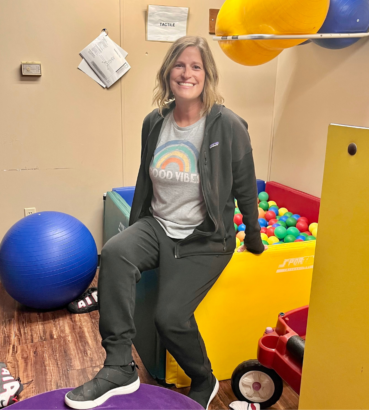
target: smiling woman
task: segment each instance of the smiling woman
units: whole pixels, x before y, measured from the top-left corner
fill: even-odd
[[[181,38],[174,43],[167,53],[160,69],[157,74],[156,81],[156,86],[154,90],[154,94],[153,103],[158,106],[160,114],[170,100],[180,98],[180,95],[175,95],[176,90],[174,82],[174,76],[177,76],[177,81],[190,83],[189,87],[196,83],[198,78],[202,82],[197,85],[197,89],[192,96],[194,96],[200,90],[197,97],[200,97],[202,114],[208,114],[215,103],[221,104],[224,101],[217,89],[219,78],[215,62],[208,44],[206,40],[200,37],[187,36]]]
[[[207,409],[218,391],[219,383],[213,373],[206,349],[195,319],[194,312],[232,258],[236,243],[233,219],[236,196],[246,229],[245,243],[249,252],[260,254],[264,251],[258,220],[256,180],[251,145],[246,122],[221,104],[223,100],[217,90],[218,74],[211,51],[205,39],[198,37],[181,37],[170,47],[158,72],[154,100],[158,107],[145,118],[142,130],[142,154],[128,228],[111,238],[102,249],[98,288],[102,344],[107,354],[104,367],[93,380],[67,394],[66,403],[76,409],[92,408],[102,404],[111,396],[131,393],[138,389],[140,383],[132,357],[132,340],[136,334],[133,314],[135,302],[135,282],[140,280],[141,272],[160,267],[159,289],[154,314],[155,324],[163,344],[192,381],[189,396]]]

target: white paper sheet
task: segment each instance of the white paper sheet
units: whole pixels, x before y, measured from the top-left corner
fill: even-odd
[[[109,88],[117,81],[131,68],[125,58],[129,54],[109,38],[106,32],[102,32],[99,36],[80,52],[80,55],[86,63],[80,62],[82,63],[77,67],[92,78],[105,88]],[[86,68],[86,64],[90,68]],[[96,76],[100,80],[96,80]]]
[[[147,32],[147,40],[152,41],[164,41],[173,42],[186,35],[188,14],[189,9],[185,7],[172,7],[168,6],[148,5]]]

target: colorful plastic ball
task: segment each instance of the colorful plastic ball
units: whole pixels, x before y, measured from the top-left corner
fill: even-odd
[[[277,237],[273,236],[272,236],[268,238],[268,244],[271,245],[277,242],[279,242],[279,239]]]
[[[264,218],[265,216],[265,212],[262,208],[258,207],[258,210],[259,218]]]
[[[296,237],[292,235],[286,235],[284,239],[285,244],[286,243],[290,243],[295,241],[296,239]]]
[[[285,238],[286,234],[287,236],[287,231],[285,227],[281,226],[280,226],[276,228],[275,229],[274,233],[277,238],[281,239]]]
[[[262,243],[265,245],[269,245],[268,241],[264,240],[262,240]]]
[[[275,201],[268,201],[269,207],[274,206],[272,205],[277,205]]]
[[[268,235],[265,233],[261,233],[261,239],[266,241],[268,239]]]
[[[302,242],[305,240],[301,239],[296,239],[295,242]]]
[[[268,193],[264,191],[263,191],[259,193],[258,197],[260,201],[268,201],[269,197]]]
[[[290,217],[292,217],[293,213],[291,212],[287,212],[283,215],[285,216]]]
[[[270,227],[272,228],[268,229],[267,236],[269,237],[276,236],[274,235],[275,231],[275,228]]]
[[[245,231],[246,230],[246,226],[244,224],[240,224],[238,227],[238,231]]]
[[[259,203],[259,207],[263,209],[265,211],[267,211],[269,208],[269,206],[267,202],[266,201],[262,201]]]
[[[284,216],[286,212],[288,212],[287,208],[280,208],[279,211],[279,216]]]
[[[300,217],[298,220],[298,222],[303,221],[307,223],[308,225],[309,222],[307,218],[305,217]]]
[[[286,222],[280,219],[279,218],[278,222],[280,225],[286,228],[287,226]]]
[[[265,219],[268,221],[272,220],[270,219],[274,219],[276,218],[276,214],[272,211],[268,210],[265,214]]]
[[[278,220],[276,219],[271,219],[270,221],[269,219],[268,225],[272,226],[274,224],[278,222]]]
[[[299,234],[304,237],[306,239],[307,236],[310,236],[305,232]]]
[[[262,227],[260,230],[261,233],[265,233],[266,235],[267,232],[267,228],[266,227]]]
[[[243,231],[239,231],[236,235],[237,238],[242,242],[244,240],[245,236],[245,232]]]
[[[316,227],[318,227],[318,224],[316,223],[311,223],[309,226],[309,231],[312,232],[312,230]]]
[[[299,230],[295,227],[289,227],[287,230],[287,234],[295,236],[297,238],[300,234]]]
[[[279,220],[280,218],[280,216],[276,216],[276,219]]]
[[[280,217],[279,221],[281,221],[285,222],[288,218],[289,217],[284,215]]]
[[[271,226],[274,228],[281,226],[279,223],[276,223]]]
[[[312,235],[311,232],[307,231],[306,231],[301,234],[306,234],[307,236],[311,236]]]
[[[268,223],[264,218],[260,218],[258,219],[260,227],[265,227],[269,224]]]
[[[275,217],[277,217],[279,209],[275,206],[271,206],[269,207],[269,211],[270,211],[275,213]]]
[[[297,220],[295,218],[291,217],[289,217],[286,221],[287,226],[292,227],[292,226],[296,226]]]
[[[301,217],[301,216],[297,214],[294,214],[291,216],[297,220]]]
[[[317,227],[315,228],[313,228],[311,234],[312,232],[312,236],[317,237],[317,233],[318,229]]]
[[[306,239],[306,241],[311,241],[316,240],[316,237],[315,237],[311,235],[312,236],[307,236]]]
[[[233,219],[234,223],[238,225],[242,224],[243,218],[242,214],[236,214]]]
[[[235,208],[235,214],[240,214],[241,213],[239,209],[240,208]]]
[[[296,239],[300,239],[304,241],[305,241],[305,239],[306,237],[302,235],[299,235],[299,237],[298,235]]]
[[[308,224],[304,221],[302,221],[299,219],[296,224],[296,228],[301,232],[303,232],[307,230],[308,228]]]
[[[240,245],[241,241],[236,237],[236,247],[237,249]]]
[[[235,222],[234,224],[235,229],[237,232],[238,228],[238,226]]]

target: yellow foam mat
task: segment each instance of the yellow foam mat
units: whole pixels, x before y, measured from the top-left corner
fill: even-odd
[[[216,283],[196,310],[195,316],[205,343],[215,376],[220,380],[230,379],[233,371],[238,364],[246,360],[257,358],[257,349],[258,341],[267,326],[275,327],[279,313],[309,304],[309,299],[315,249],[315,241],[303,242],[269,246],[268,250],[258,256],[247,252],[234,254],[230,262]],[[166,369],[166,382],[174,384],[178,387],[190,386],[190,380],[179,366],[173,357],[167,352]]]

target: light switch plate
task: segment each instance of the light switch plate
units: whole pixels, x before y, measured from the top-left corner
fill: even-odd
[[[40,76],[42,75],[41,70],[41,63],[39,62],[22,62],[21,65],[21,71],[23,76]]]

